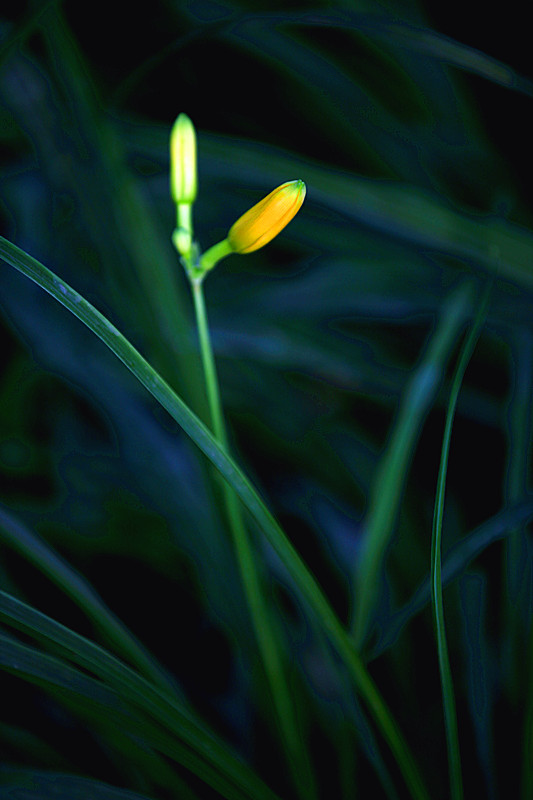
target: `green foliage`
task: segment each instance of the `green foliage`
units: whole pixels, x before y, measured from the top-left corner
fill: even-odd
[[[0,726],[0,797],[139,800],[328,797],[446,798],[450,781],[445,737],[452,737],[455,794],[527,798],[531,792],[532,653],[531,442],[533,231],[524,166],[530,143],[519,134],[533,91],[529,76],[521,76],[519,52],[497,53],[471,37],[466,44],[436,32],[432,7],[425,14],[413,4],[200,2],[133,9],[118,22],[103,4],[34,3],[0,14],[1,315],[0,432],[0,667],[9,703]],[[198,131],[198,186],[193,230],[204,252],[224,238],[233,222],[277,185],[299,178],[308,186],[305,203],[288,228],[264,248],[245,256],[230,255],[208,275],[199,341],[189,283],[170,240],[177,221],[169,190],[169,134],[179,112],[187,113]],[[493,282],[489,308],[466,370],[465,350],[487,281]],[[201,365],[211,345],[216,365],[207,394]],[[220,390],[219,421],[211,431],[214,397]],[[438,615],[436,640],[431,613],[431,586]],[[451,697],[456,699],[457,729],[450,728]],[[439,511],[432,565],[433,507]]]

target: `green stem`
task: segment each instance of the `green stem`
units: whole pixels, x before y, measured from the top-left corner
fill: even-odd
[[[227,438],[220,396],[218,381],[211,342],[203,291],[203,277],[191,279],[191,284],[194,302],[195,314],[206,387],[212,429],[219,443],[227,450]]]
[[[226,239],[214,245],[206,251],[203,254],[200,259],[200,267],[203,273],[210,270],[221,260],[232,253],[233,251],[227,239]]]
[[[298,790],[305,800],[316,797],[316,790],[307,757],[299,733],[293,706],[285,675],[281,657],[263,594],[251,544],[245,525],[239,500],[229,483],[223,482],[223,496],[244,589],[265,671],[270,688],[281,732],[287,751],[287,757]],[[211,342],[203,291],[203,276],[191,280],[197,326],[212,426],[216,439],[228,451],[228,443],[213,352]]]
[[[175,247],[179,254],[189,262],[191,258],[193,245],[192,203],[176,203],[176,227],[172,235],[172,240]]]
[[[431,587],[444,712],[450,777],[450,800],[463,800],[463,789],[455,698],[446,635],[442,588],[441,544],[447,470],[452,429],[456,406],[465,371],[474,349],[485,316],[491,285],[489,282],[473,326],[464,344],[454,376],[449,401],[445,425],[437,485],[433,522],[431,560]]]
[[[193,236],[192,209],[192,203],[176,203],[176,227],[187,232],[192,240]]]

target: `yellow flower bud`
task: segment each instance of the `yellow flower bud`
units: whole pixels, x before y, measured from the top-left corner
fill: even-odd
[[[190,204],[195,201],[197,192],[196,138],[195,130],[192,122],[186,114],[180,113],[173,126],[170,138],[170,174],[171,194],[175,203],[185,203]]]
[[[236,221],[228,233],[227,240],[232,251],[242,254],[253,252],[270,242],[291,220],[299,210],[304,200],[307,188],[302,180],[294,180],[283,184],[275,189]]]

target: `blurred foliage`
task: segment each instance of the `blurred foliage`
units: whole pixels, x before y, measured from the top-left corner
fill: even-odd
[[[45,264],[104,312],[205,421],[206,407],[188,286],[170,242],[174,214],[168,191],[168,134],[177,113],[185,110],[199,130],[199,196],[195,208],[196,232],[203,249],[222,239],[235,219],[276,185],[300,177],[309,190],[302,210],[282,235],[252,256],[227,258],[207,280],[206,295],[224,404],[236,459],[254,481],[345,625],[351,626],[360,594],[369,591],[362,651],[421,768],[431,797],[447,797],[447,765],[438,671],[428,590],[433,505],[450,378],[465,328],[469,325],[488,279],[495,277],[488,317],[461,391],[452,438],[444,526],[444,595],[466,794],[528,798],[533,779],[525,743],[533,718],[531,612],[530,470],[533,259],[527,120],[533,87],[515,15],[512,40],[506,21],[467,30],[462,12],[409,2],[253,2],[156,0],[149,5],[58,2],[4,3],[0,14],[0,220],[4,236]],[[212,470],[200,452],[91,333],[36,286],[2,262],[0,380],[0,577],[3,590],[78,633],[113,649],[114,635],[89,614],[90,601],[49,582],[37,542],[44,541],[82,581],[78,591],[94,593],[158,661],[178,696],[281,798],[296,796],[287,774]],[[32,685],[2,672],[4,687],[13,699],[0,725],[0,798],[26,784],[31,798],[235,797],[174,763],[176,754],[157,726],[133,716],[124,698],[79,671],[79,697],[52,682],[68,670],[48,640],[35,646],[37,621],[6,646],[4,666],[24,657],[41,670]],[[258,554],[291,673],[291,682],[322,797],[408,797],[390,757],[322,636],[313,628],[281,560],[255,529]],[[368,534],[376,543],[371,570],[362,575]],[[107,722],[116,712],[126,727]]]

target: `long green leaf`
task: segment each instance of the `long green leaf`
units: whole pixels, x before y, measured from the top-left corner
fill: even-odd
[[[209,431],[160,376],[110,322],[78,293],[34,258],[0,236],[0,256],[40,286],[85,324],[106,344],[178,423],[209,459],[233,489],[259,525],[286,566],[301,594],[312,610],[318,623],[348,668],[356,687],[363,697],[394,755],[413,796],[420,799],[428,797],[414,761],[403,738],[353,646],[350,638],[314,579],[290,542],[249,481],[237,465],[220,446]]]
[[[376,478],[365,526],[363,550],[357,565],[355,611],[353,627],[356,646],[361,647],[372,623],[374,607],[377,597],[384,556],[393,534],[405,480],[416,443],[426,416],[444,375],[444,368],[460,335],[469,301],[469,287],[462,287],[442,309],[441,317],[422,358],[406,388],[391,435]]]
[[[359,72],[336,60],[334,53],[306,43],[306,28],[342,29],[344,35],[350,31],[356,45],[364,41],[366,51],[373,52],[381,68],[386,70],[390,82],[396,81],[404,101],[420,107],[435,106],[434,115],[440,116],[437,110],[443,90],[443,81],[450,83],[443,69],[439,71],[431,61],[443,61],[471,71],[500,84],[532,93],[531,83],[519,77],[511,68],[477,51],[422,27],[404,24],[396,17],[389,17],[382,8],[379,15],[355,13],[343,9],[326,13],[270,12],[239,15],[237,10],[230,16],[226,25],[213,27],[212,32],[220,37],[228,37],[236,44],[287,74],[317,100],[312,107],[320,105],[334,130],[337,142],[344,140],[352,144],[352,150],[363,151],[367,164],[377,160],[385,162],[390,170],[412,181],[415,174],[418,183],[426,182],[428,167],[422,169],[416,155],[426,148],[435,149],[435,136],[424,125],[415,126],[406,124],[401,114],[392,114],[375,86],[368,90]],[[409,75],[408,64],[412,50],[417,53],[416,65]],[[453,106],[458,102],[449,89],[445,100]],[[411,151],[405,147],[406,140],[415,144]],[[432,69],[423,69],[424,61],[430,62]],[[382,54],[377,47],[383,43],[387,46]]]
[[[40,652],[33,648],[27,648],[9,637],[0,637],[0,663],[6,669],[31,681],[69,691],[101,706],[126,730],[135,730],[149,724],[143,716],[139,724],[139,715],[131,709],[138,709],[171,733],[159,736],[149,743],[174,758],[229,798],[239,796],[275,800],[275,795],[244,765],[199,722],[194,719],[192,713],[181,709],[172,697],[158,690],[101,648],[15,598],[0,591],[0,617],[6,623],[67,653],[68,657],[106,682],[88,677],[58,658]]]
[[[118,618],[112,613],[85,578],[78,573],[46,543],[26,527],[10,513],[0,506],[0,539],[16,550],[36,566],[77,603],[80,608],[96,625],[123,656],[134,664],[157,684],[175,691],[174,684],[162,669]]]
[[[491,544],[511,535],[516,528],[527,523],[533,516],[533,496],[522,502],[500,512],[477,528],[449,550],[444,559],[442,567],[442,586],[446,586],[463,573],[472,562]],[[377,658],[396,642],[404,627],[427,606],[431,598],[431,583],[429,574],[416,590],[410,600],[391,617],[371,653],[371,658]]]
[[[361,13],[345,8],[338,10],[329,7],[327,13],[313,12],[296,12],[288,10],[240,15],[240,6],[226,4],[227,12],[223,17],[223,6],[219,7],[216,21],[205,20],[200,28],[197,15],[190,19],[194,27],[185,35],[168,46],[159,48],[157,52],[137,66],[122,83],[114,95],[115,103],[118,107],[124,104],[124,98],[139,85],[148,79],[151,72],[160,67],[171,54],[195,38],[223,35],[235,31],[244,38],[249,34],[249,28],[274,29],[293,26],[324,29],[334,28],[362,33],[394,50],[401,48],[425,56],[479,76],[489,81],[532,96],[533,87],[530,81],[517,73],[512,67],[493,57],[420,24],[414,24],[400,21],[397,7],[392,17],[388,15],[382,6],[379,13]]]
[[[466,369],[472,355],[486,315],[490,288],[490,283],[479,306],[474,322],[463,345],[453,377],[445,423],[434,510],[432,537],[431,576],[432,597],[443,700],[450,775],[450,795],[453,800],[463,800],[463,786],[454,691],[446,634],[442,588],[442,531],[448,462],[453,423],[460,390]]]
[[[382,14],[363,14],[343,9],[337,13],[328,11],[327,15],[300,13],[285,14],[282,18],[284,22],[316,27],[334,27],[362,32],[393,47],[399,46],[427,56],[484,78],[489,81],[533,96],[533,87],[530,81],[519,75],[513,68],[497,59],[449,37],[423,26],[405,23]]]
[[[139,737],[130,735],[126,730],[106,727],[104,718],[96,721],[96,739],[105,741],[104,747],[108,747],[114,752],[105,754],[116,760],[118,769],[127,769],[126,774],[134,786],[137,780],[140,786],[153,786],[156,793],[160,789],[181,800],[199,800],[198,794],[189,787],[190,782],[189,775],[182,777],[178,774],[175,765],[166,760],[164,755],[158,753]],[[67,755],[59,752],[52,746],[47,726],[43,729],[42,734],[38,735],[24,728],[0,723],[0,753],[13,753],[13,764],[23,763],[41,765],[59,772],[49,773],[54,776],[59,773],[69,773],[72,767]],[[42,771],[38,767],[20,771],[16,768],[7,767],[7,756],[3,756],[6,763],[0,763],[0,787],[4,785],[13,786],[11,797],[15,796],[15,788],[21,775],[26,775],[26,787],[39,785],[31,781],[31,774],[40,775]],[[68,701],[67,696],[61,696],[61,704],[76,715],[77,710],[76,704]],[[84,713],[83,721],[86,725],[92,721]],[[0,798],[4,796],[0,788]],[[3,748],[4,743],[8,745],[7,749]]]

